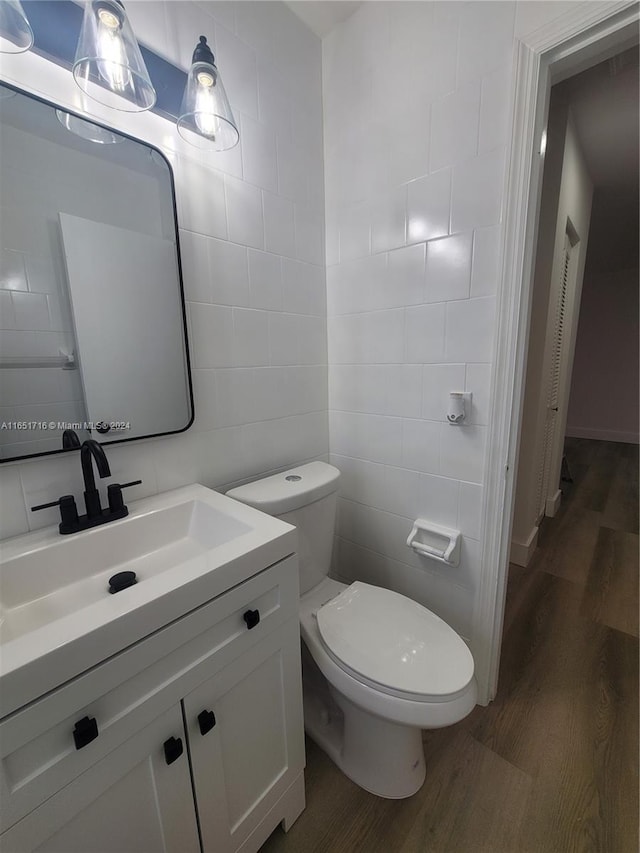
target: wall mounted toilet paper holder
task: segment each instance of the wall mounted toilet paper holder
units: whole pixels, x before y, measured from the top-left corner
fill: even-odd
[[[431,558],[451,566],[458,566],[460,558],[461,535],[460,531],[432,523],[424,519],[416,519],[406,544],[420,555]]]

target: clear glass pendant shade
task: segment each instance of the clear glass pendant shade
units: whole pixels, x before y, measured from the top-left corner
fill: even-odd
[[[86,120],[80,117],[56,108],[56,115],[60,124],[72,133],[86,140],[99,144],[117,144],[124,141],[125,138],[114,132]]]
[[[177,124],[179,134],[188,142],[196,147],[222,151],[234,147],[239,139],[239,134],[223,84],[205,37],[201,36],[193,56],[193,63],[190,69]]]
[[[73,75],[78,85],[88,96],[105,105],[125,112],[138,112],[147,110],[155,105],[156,95],[137,42],[123,6],[118,0],[92,0],[85,5],[85,12],[73,67]]]
[[[0,101],[15,97],[17,93],[3,85],[0,84]]]
[[[0,0],[0,53],[8,53],[13,54],[25,52],[32,47],[34,40],[33,32],[19,0]]]

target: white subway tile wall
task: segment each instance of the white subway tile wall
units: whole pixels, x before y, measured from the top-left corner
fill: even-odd
[[[187,302],[196,415],[194,427],[182,435],[112,447],[107,450],[114,479],[142,478],[143,484],[130,492],[131,499],[197,481],[215,488],[314,458],[328,458],[326,304],[324,265],[324,187],[322,138],[321,43],[283,3],[132,2],[127,6],[139,41],[186,69],[200,34],[205,34],[214,51],[241,133],[241,144],[230,153],[201,152],[182,143],[169,124],[160,119],[112,114],[105,121],[163,147],[174,168],[185,293]],[[0,260],[0,317],[2,351],[56,346],[67,328],[48,273],[38,260],[48,250],[47,235],[38,231],[18,209],[4,214]],[[30,507],[68,493],[82,494],[79,460],[76,454],[2,465],[1,474],[0,538],[56,522],[56,510],[30,513]],[[29,398],[29,384],[40,383],[49,393],[46,419],[55,419],[52,407],[78,390],[67,380],[54,389],[49,380],[54,372],[30,369],[2,371],[2,420],[43,414],[24,405]],[[59,103],[70,103],[76,89],[70,74],[53,72],[50,79],[38,79],[41,94]],[[28,189],[32,163],[25,149],[19,178]],[[150,122],[158,129],[150,136],[140,129]],[[3,197],[9,198],[7,184],[3,182]]]
[[[322,43],[324,84],[330,447],[333,461],[343,472],[334,571],[345,579],[361,578],[409,594],[436,610],[467,638],[472,634],[471,622],[480,569],[480,515],[488,414],[508,123],[515,3],[366,3]],[[462,530],[465,539],[458,569],[418,556],[405,544],[414,518],[421,517]],[[449,392],[465,390],[474,394],[465,425],[453,427],[445,421]]]
[[[342,472],[334,573],[396,589],[431,607],[467,638],[470,634],[480,569],[481,511],[502,220],[514,35],[523,36],[570,9],[571,2],[367,2],[321,42],[280,2],[130,2],[127,7],[141,41],[186,69],[197,37],[204,32],[213,46],[242,134],[239,147],[224,154],[200,153],[183,145],[163,119],[96,116],[162,146],[174,164],[197,413],[195,428],[184,434],[110,449],[111,466],[124,477],[144,476],[135,497],[197,481],[217,487],[328,454]],[[28,507],[82,489],[78,460],[60,457],[1,466],[0,537],[55,522],[55,511],[33,515]],[[52,292],[38,265],[38,247],[48,239],[17,209],[3,225],[2,245],[16,254],[0,254],[3,337],[17,333],[13,292],[48,294]],[[417,556],[405,544],[414,518],[420,516],[463,531],[461,567],[454,569]],[[67,72],[51,68],[46,75],[31,73],[30,84],[55,101],[71,105],[73,84]],[[466,426],[454,427],[444,421],[449,390],[468,390],[474,395]],[[54,304],[48,302],[50,331],[20,331],[18,336],[55,334],[61,323]],[[19,405],[27,386],[14,376],[8,398]],[[36,324],[44,323],[44,304],[40,302],[25,310]],[[28,187],[28,154],[22,178]]]

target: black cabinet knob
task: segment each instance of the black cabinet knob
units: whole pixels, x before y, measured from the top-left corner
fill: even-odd
[[[76,748],[78,750],[84,747],[98,737],[98,727],[95,718],[86,716],[74,724],[73,736]]]
[[[182,738],[171,737],[165,741],[163,745],[166,763],[170,765],[180,757],[184,751],[183,746]]]
[[[260,621],[260,617],[259,610],[255,609],[256,610],[248,610],[243,614],[243,618],[246,624],[248,629],[251,629],[258,625]]]
[[[214,712],[207,710],[203,710],[197,717],[201,735],[207,734],[216,724],[216,720]]]

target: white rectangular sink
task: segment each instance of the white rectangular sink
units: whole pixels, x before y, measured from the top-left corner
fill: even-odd
[[[4,560],[0,563],[0,643],[4,643],[99,601],[109,594],[109,578],[120,571],[134,571],[140,583],[186,562],[251,531],[249,525],[200,500],[187,501],[140,515],[132,515],[128,524],[103,526],[91,537],[78,535],[60,536],[51,545]]]
[[[0,543],[0,717],[8,713],[208,601],[295,551],[296,537],[295,528],[198,484],[132,503],[129,517],[76,534],[61,536],[54,527]],[[112,595],[109,591],[109,578],[121,571],[135,571],[138,583]]]

